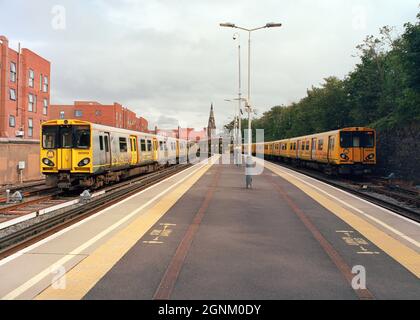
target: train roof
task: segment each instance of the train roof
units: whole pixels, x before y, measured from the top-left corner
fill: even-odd
[[[108,126],[103,125],[94,123],[87,121],[71,119],[58,119],[56,120],[52,120],[42,123],[42,126],[47,125],[90,125],[92,128],[104,131],[109,131],[127,134],[132,135],[142,135],[148,137],[157,137],[163,139],[167,138],[173,140],[187,141],[187,140],[170,137],[137,131],[130,130]]]
[[[288,141],[292,140],[296,140],[309,139],[314,138],[320,135],[331,135],[336,134],[343,131],[374,131],[376,130],[371,128],[365,127],[351,127],[347,128],[344,128],[330,131],[326,132],[319,133],[297,137],[290,138],[273,141],[265,142],[266,143],[275,143]],[[256,144],[260,144],[262,143],[258,143]]]

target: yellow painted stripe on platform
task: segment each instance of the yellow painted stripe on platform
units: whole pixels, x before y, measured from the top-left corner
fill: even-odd
[[[39,300],[81,300],[107,272],[137,243],[156,222],[160,220],[179,199],[209,170],[212,164],[207,164],[173,191],[161,199],[157,204],[142,215],[124,229],[119,232],[72,269],[65,275],[66,289],[54,289],[51,285],[34,299]]]
[[[300,189],[328,210],[362,234],[373,243],[402,265],[417,277],[420,278],[420,255],[415,251],[389,235],[355,214],[339,205],[298,180],[291,175],[285,173],[274,165],[265,162],[265,167],[280,176]]]

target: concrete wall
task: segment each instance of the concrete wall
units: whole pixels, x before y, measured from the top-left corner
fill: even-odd
[[[19,161],[25,161],[25,168],[22,173],[23,175],[23,182],[42,179],[43,176],[40,173],[39,155],[40,151],[39,141],[33,140],[3,139],[0,139],[0,185],[20,183],[20,180],[18,166]]]

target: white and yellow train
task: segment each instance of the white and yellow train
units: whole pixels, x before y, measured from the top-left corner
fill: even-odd
[[[78,120],[54,120],[43,123],[41,129],[41,146],[40,161],[41,171],[46,177],[48,185],[55,186],[62,189],[70,189],[78,186],[83,187],[95,188],[133,176],[158,170],[160,167],[189,162],[189,154],[196,156],[198,147],[196,143],[184,140],[106,126]]]

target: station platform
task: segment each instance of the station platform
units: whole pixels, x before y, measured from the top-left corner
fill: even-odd
[[[244,167],[219,164],[216,156],[211,164],[198,164],[30,247],[0,262],[0,298],[5,299],[188,299],[418,299],[420,295],[420,225],[340,190],[280,166],[266,162],[263,174],[253,177],[253,189],[245,189]]]

